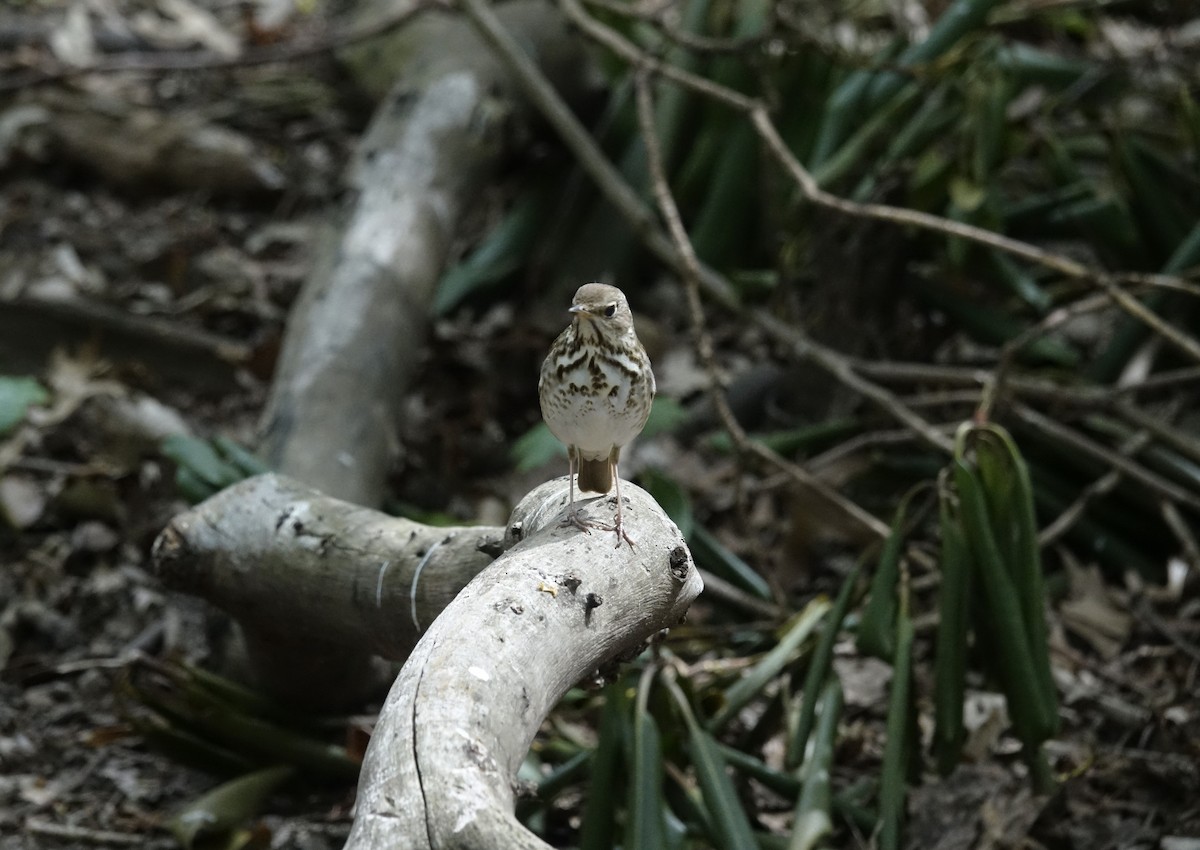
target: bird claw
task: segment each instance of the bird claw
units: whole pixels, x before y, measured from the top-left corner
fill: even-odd
[[[583,512],[578,508],[573,506],[568,510],[567,514],[561,522],[559,527],[573,527],[590,535],[592,528],[598,528],[604,530],[610,530],[610,527],[597,521],[584,519],[581,514]]]
[[[632,551],[635,547],[635,542],[625,531],[621,522],[618,522],[609,528],[616,532],[616,542],[614,548],[619,549],[622,542],[627,543]]]
[[[622,542],[627,543],[631,549],[635,548],[635,542],[624,529],[623,524],[619,519],[616,523],[610,525],[597,520],[584,519],[580,508],[572,507],[560,523],[560,527],[573,527],[588,534],[594,529],[605,531],[613,531],[616,535],[616,542],[614,548],[620,548]]]

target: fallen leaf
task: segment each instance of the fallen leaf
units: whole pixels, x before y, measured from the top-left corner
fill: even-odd
[[[1132,628],[1133,618],[1127,611],[1117,605],[1096,565],[1083,566],[1068,552],[1064,552],[1064,561],[1069,579],[1070,595],[1060,606],[1059,610],[1064,626],[1070,631],[1090,644],[1103,659],[1114,658],[1125,644]]]
[[[47,496],[43,485],[31,477],[12,474],[0,478],[0,522],[18,530],[30,527],[43,516],[47,500]]]

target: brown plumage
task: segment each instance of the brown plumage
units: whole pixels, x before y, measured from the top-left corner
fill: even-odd
[[[576,482],[581,493],[586,492],[607,493],[613,486],[612,468],[616,463],[619,456],[620,449],[614,447],[609,457],[602,460],[579,460]]]
[[[616,532],[618,546],[622,540],[634,543],[623,531],[618,464],[621,449],[640,433],[648,417],[656,389],[650,361],[636,335],[631,312],[624,294],[618,288],[592,282],[581,287],[573,298],[571,323],[556,339],[542,367],[539,383],[539,397],[544,420],[552,433],[567,446],[571,473],[576,473],[580,491],[606,493],[615,485],[617,490]],[[589,525],[579,517],[574,501],[574,481],[572,477],[569,514],[566,521],[586,530]]]

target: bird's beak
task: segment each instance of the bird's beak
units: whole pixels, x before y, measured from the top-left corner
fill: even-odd
[[[568,311],[574,314],[588,314],[587,308],[582,305],[577,304],[570,307]]]

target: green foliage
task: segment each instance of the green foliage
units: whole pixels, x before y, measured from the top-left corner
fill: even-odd
[[[1158,427],[1119,412],[1134,395],[1111,386],[1131,366],[1152,362],[1155,373],[1193,364],[1145,345],[1152,335],[1143,320],[1117,315],[1112,332],[1081,332],[1063,320],[1095,293],[1095,283],[952,232],[847,216],[810,202],[764,153],[764,144],[743,115],[661,78],[655,78],[656,120],[668,182],[700,259],[732,281],[741,302],[778,316],[799,316],[812,339],[835,340],[846,333],[846,314],[880,311],[880,337],[846,346],[848,370],[870,376],[862,361],[849,362],[875,346],[884,361],[937,351],[937,364],[979,370],[968,383],[910,378],[886,385],[897,397],[976,392],[978,373],[987,378],[971,424],[963,425],[949,466],[944,455],[908,444],[871,443],[841,489],[869,504],[873,514],[895,513],[882,548],[861,547],[876,563],[868,588],[858,569],[844,579],[835,601],[780,598],[790,565],[777,565],[770,583],[755,570],[755,560],[729,551],[712,531],[723,518],[670,470],[651,470],[640,479],[687,536],[698,566],[785,613],[767,623],[738,620],[734,608],[714,603],[714,622],[679,630],[687,636],[643,660],[639,685],[612,685],[606,691],[594,769],[602,767],[601,796],[588,803],[582,845],[667,846],[681,823],[691,841],[715,846],[744,846],[755,801],[739,797],[729,770],[797,801],[792,847],[819,846],[844,819],[889,848],[903,845],[904,794],[917,766],[916,706],[933,705],[931,755],[943,774],[958,765],[967,732],[962,718],[968,675],[1002,691],[1035,789],[1054,784],[1043,753],[1044,742],[1058,733],[1058,699],[1050,668],[1045,611],[1048,603],[1038,526],[1081,504],[1080,493],[1113,467],[1074,445],[1055,440],[1016,413],[1022,403],[1053,403],[1055,387],[1096,393],[1071,425],[1079,435],[1113,454],[1130,457],[1193,498],[1200,491],[1200,455],[1185,433],[1136,447],[1132,441]],[[1100,62],[1085,47],[1101,30],[1101,11],[1087,6],[1045,8],[999,0],[952,0],[913,44],[857,8],[838,8],[837,17],[851,31],[871,35],[869,51],[828,38],[820,20],[798,32],[780,23],[769,3],[686,1],[680,9],[680,30],[706,38],[766,37],[738,51],[691,50],[654,21],[607,7],[592,13],[653,57],[762,100],[787,146],[826,192],[864,204],[883,204],[975,226],[1097,267],[1188,275],[1200,266],[1200,108],[1188,86],[1143,91],[1135,69]],[[834,644],[850,631],[859,649],[892,665],[880,776],[855,797],[832,780],[842,696],[833,666]],[[1113,571],[1160,572],[1169,547],[1160,500],[1122,482],[1109,492],[1092,492],[1060,541]],[[577,277],[576,270],[602,265],[618,282],[649,279],[660,271],[637,252],[637,233],[587,186],[555,217],[550,279]],[[596,135],[633,190],[650,200],[644,148],[630,98],[634,69],[604,53],[612,95]],[[896,427],[869,404],[751,437],[788,458],[807,458]],[[1194,294],[1181,288],[1136,289],[1114,276],[1137,300],[1183,333],[1193,333],[1197,317]],[[540,425],[516,443],[514,457],[520,470],[544,464],[563,450]],[[672,430],[683,415],[675,401],[658,400],[648,433]],[[937,511],[910,510],[902,494],[936,479]],[[908,554],[936,564],[937,588],[914,590]],[[766,739],[787,741],[786,770],[767,766],[754,750]],[[919,668],[930,657],[914,624],[936,620],[931,679]],[[702,435],[696,451],[732,452],[726,434]],[[735,672],[685,673],[694,655]],[[485,263],[459,302],[484,290]],[[973,414],[963,407],[931,422],[957,422]],[[1008,379],[1039,388],[1023,397]],[[834,463],[822,468],[833,480],[846,471]],[[489,238],[479,251],[506,256]]]
[[[240,685],[190,665],[146,658],[135,661],[117,685],[125,701],[128,722],[150,745],[188,763],[218,773],[241,774],[253,769],[285,766],[312,783],[335,783],[355,780],[361,765],[343,746],[330,744],[320,724]]]
[[[1042,743],[1058,732],[1057,695],[1050,668],[1044,609],[1046,602],[1034,517],[1033,493],[1024,461],[1008,433],[998,425],[966,426],[959,430],[956,461],[947,482],[953,481],[953,496],[943,491],[942,530],[950,533],[943,543],[943,554],[949,556],[950,586],[942,591],[944,605],[960,605],[969,585],[977,583],[981,590],[974,605],[971,630],[994,651],[995,672],[1006,697],[1014,731],[1023,744],[1035,786],[1044,792],[1051,783],[1040,750]],[[961,717],[956,715],[951,699],[962,692],[963,669],[960,612],[951,609],[938,645],[951,655],[939,663],[939,730],[935,735],[938,759],[943,770],[951,765],[954,742],[961,739]]]
[[[840,682],[835,674],[819,692],[814,688],[811,698],[814,709],[819,705],[819,723],[815,731],[811,757],[806,760],[805,779],[797,801],[789,850],[810,850],[821,845],[833,830],[831,775],[838,722],[841,714],[843,695]],[[819,669],[815,658],[810,670]],[[806,687],[805,699],[811,699]]]
[[[544,222],[549,213],[553,195],[543,190],[528,192],[519,197],[513,207],[468,257],[445,273],[440,281],[434,300],[433,310],[436,315],[445,315],[466,299],[483,291],[502,280],[524,264],[542,232]]]
[[[162,452],[176,464],[176,485],[182,495],[193,503],[197,503],[219,491],[250,476],[266,472],[270,469],[254,455],[228,438],[220,437],[209,440],[190,437],[172,436],[163,441]]]
[[[199,846],[244,846],[240,843],[231,843],[236,831],[245,828],[248,821],[260,812],[271,794],[294,775],[294,767],[282,766],[263,769],[227,782],[188,804],[167,823],[168,828],[186,850]]]
[[[50,394],[35,380],[28,377],[13,377],[0,375],[0,437],[7,435],[23,420],[30,407],[47,403]]]

